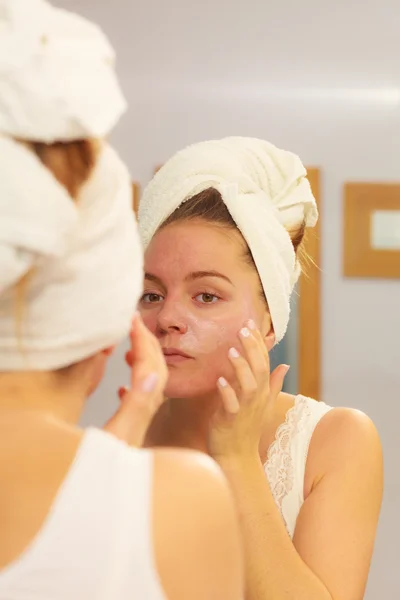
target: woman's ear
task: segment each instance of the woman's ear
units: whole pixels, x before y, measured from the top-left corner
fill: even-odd
[[[272,325],[270,331],[265,337],[265,341],[268,352],[270,351],[274,348],[276,341],[275,334],[273,330],[273,329]]]
[[[271,318],[269,312],[265,311],[261,322],[260,331],[264,339],[266,346],[269,352],[274,346],[275,344],[275,335]]]

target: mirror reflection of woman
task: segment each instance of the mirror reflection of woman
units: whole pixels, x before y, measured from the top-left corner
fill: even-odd
[[[160,169],[145,191],[139,207],[139,223],[145,247],[145,291],[139,306],[144,322],[161,344],[168,366],[167,401],[160,409],[148,433],[147,444],[177,446],[200,449],[214,457],[227,475],[236,498],[245,545],[247,600],[362,600],[366,585],[382,497],[382,454],[378,433],[368,416],[350,408],[335,408],[300,395],[281,393],[287,366],[281,365],[271,374],[269,368],[269,351],[284,336],[288,322],[290,297],[299,273],[304,233],[317,222],[317,209],[303,166],[297,157],[258,139],[230,138],[196,144],[178,153]]]
[[[106,138],[126,107],[114,73],[114,53],[100,30],[80,17],[53,7],[43,0],[0,0],[0,600],[189,600],[241,600],[243,587],[239,530],[229,487],[213,460],[194,452],[138,450],[150,418],[162,401],[167,372],[161,348],[133,311],[142,292],[143,256],[132,207],[130,174]],[[78,423],[87,399],[101,382],[110,353],[130,333],[133,364],[129,389],[121,394],[121,404],[103,431],[93,428],[82,430]]]

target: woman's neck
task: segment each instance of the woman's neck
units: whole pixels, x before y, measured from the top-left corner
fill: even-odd
[[[188,448],[208,453],[208,441],[210,422],[219,404],[218,396],[205,398],[191,399],[168,399],[163,405],[153,420],[147,435],[145,445],[149,447],[156,446],[170,446]],[[293,395],[281,392],[274,406],[264,432],[260,441],[260,453],[264,455],[275,437],[276,430],[284,421],[288,410],[293,407],[295,399]]]
[[[49,416],[71,423],[77,423],[81,415],[85,401],[85,394],[76,383],[72,383],[65,381],[63,385],[55,381],[54,374],[49,372],[20,372],[16,373],[0,373],[0,415],[15,413],[21,416],[31,414]]]
[[[189,448],[203,452],[208,453],[208,441],[210,421],[219,405],[219,397],[210,397],[204,398],[193,398],[189,399],[181,398],[171,398],[166,401],[157,414],[149,430],[146,440],[146,446],[169,446]]]

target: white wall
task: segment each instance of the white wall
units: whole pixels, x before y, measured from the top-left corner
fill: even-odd
[[[128,0],[101,3],[95,0],[65,0],[59,3],[96,19],[109,33],[118,51],[120,73],[131,108],[112,139],[130,165],[132,176],[145,184],[154,166],[188,143],[229,134],[259,136],[299,153],[306,164],[320,166],[323,172],[322,255],[323,285],[323,400],[334,405],[349,405],[370,413],[381,433],[386,459],[386,491],[375,556],[366,599],[396,600],[400,595],[400,575],[398,560],[400,478],[399,473],[400,372],[399,368],[400,282],[346,279],[341,275],[342,253],[342,185],[347,180],[400,181],[400,5],[397,0],[315,0],[262,2],[258,0],[204,0],[200,3],[193,0],[143,1],[139,6]],[[112,362],[104,385],[90,403],[84,421],[101,423],[114,407],[115,391],[128,375],[121,362],[122,349]]]

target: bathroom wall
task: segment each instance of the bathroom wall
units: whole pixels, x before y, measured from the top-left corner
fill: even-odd
[[[306,164],[322,168],[322,228],[323,400],[334,405],[348,405],[365,411],[373,418],[381,434],[386,460],[386,492],[377,543],[366,600],[400,598],[400,574],[398,563],[400,475],[399,463],[400,381],[400,281],[344,279],[342,273],[342,187],[345,180],[400,181],[400,63],[399,40],[400,4],[397,0],[337,0],[334,4],[317,0],[261,2],[257,0],[210,1],[172,0],[165,2],[119,0],[101,3],[95,0],[64,0],[58,4],[76,9],[101,23],[117,47],[119,71],[131,107],[112,139],[129,164],[133,177],[145,185],[155,166],[188,143],[229,134],[260,136],[299,153]],[[101,424],[114,408],[117,387],[128,380],[120,349],[110,364],[106,380],[89,405],[83,421]]]

